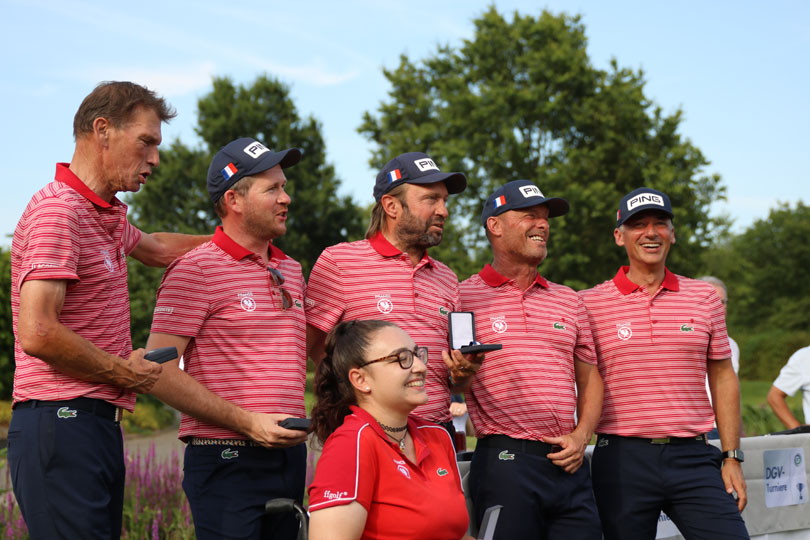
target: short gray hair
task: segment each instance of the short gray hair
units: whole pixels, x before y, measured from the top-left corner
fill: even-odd
[[[728,293],[727,289],[723,281],[716,277],[708,275],[698,278],[698,279],[709,283],[713,285],[721,288],[727,295]]]

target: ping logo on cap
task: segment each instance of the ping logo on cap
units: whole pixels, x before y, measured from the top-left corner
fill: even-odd
[[[432,159],[428,158],[421,158],[413,161],[414,163],[421,172],[424,172],[428,170],[433,170],[440,171],[439,167],[435,163]]]
[[[543,198],[543,194],[536,186],[532,185],[523,186],[519,187],[519,190],[524,197],[524,198],[535,197],[539,197]]]
[[[627,201],[627,206],[628,212],[638,206],[650,204],[665,207],[664,199],[660,196],[652,193],[642,193]]]
[[[264,153],[270,151],[267,147],[257,141],[253,142],[244,148],[243,150],[246,154],[255,159]]]

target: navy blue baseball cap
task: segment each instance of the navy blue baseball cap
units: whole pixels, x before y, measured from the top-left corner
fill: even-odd
[[[461,193],[466,187],[466,177],[460,172],[442,173],[438,166],[427,154],[419,152],[403,153],[389,161],[377,175],[373,193],[375,200],[380,201],[382,196],[395,187],[404,183],[425,184],[444,181],[449,194]]]
[[[247,137],[232,141],[218,151],[210,164],[207,176],[207,187],[211,200],[215,203],[237,182],[246,176],[263,172],[277,165],[286,168],[297,164],[301,157],[301,150],[294,148],[274,152],[255,139]]]
[[[528,180],[515,180],[504,185],[487,198],[482,211],[481,219],[484,228],[489,217],[496,216],[510,210],[526,208],[544,204],[549,208],[549,217],[557,217],[566,214],[569,210],[569,205],[565,199],[556,197],[546,198],[538,187]]]
[[[667,195],[662,192],[646,187],[642,187],[634,190],[623,197],[619,206],[617,213],[617,221],[616,228],[620,227],[624,222],[632,216],[642,211],[653,210],[667,214],[670,218],[674,217],[672,210],[671,203]]]

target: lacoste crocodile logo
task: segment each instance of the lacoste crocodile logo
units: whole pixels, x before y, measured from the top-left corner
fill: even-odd
[[[57,410],[57,417],[62,419],[67,418],[73,418],[77,417],[77,411],[66,407],[62,407]]]
[[[294,302],[295,306],[301,308],[299,307],[303,307],[302,306],[301,302],[297,299],[295,299]]]
[[[445,476],[449,473],[448,472],[446,469],[442,468],[438,468],[437,471],[438,476],[443,477],[441,476]]]
[[[694,331],[694,328],[686,324],[682,324],[684,325],[681,325],[680,330],[683,332],[690,332]]]
[[[504,450],[499,453],[498,458],[499,460],[508,461],[506,460],[512,461],[516,458],[515,457],[513,453],[510,453],[506,450]]]
[[[229,448],[224,449],[221,454],[222,459],[229,459],[238,458],[239,454],[239,452],[235,450],[232,450]]]
[[[449,312],[448,311],[446,308],[440,306],[439,309],[439,313],[442,315],[448,315]]]
[[[553,328],[556,330],[565,330],[566,328],[566,326],[562,323],[558,322],[554,322],[556,323],[553,323]]]

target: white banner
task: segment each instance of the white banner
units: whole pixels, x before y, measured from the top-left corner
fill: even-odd
[[[765,488],[765,503],[768,508],[772,507],[805,504],[808,500],[808,491],[804,452],[802,447],[773,450],[767,450],[763,452]]]

